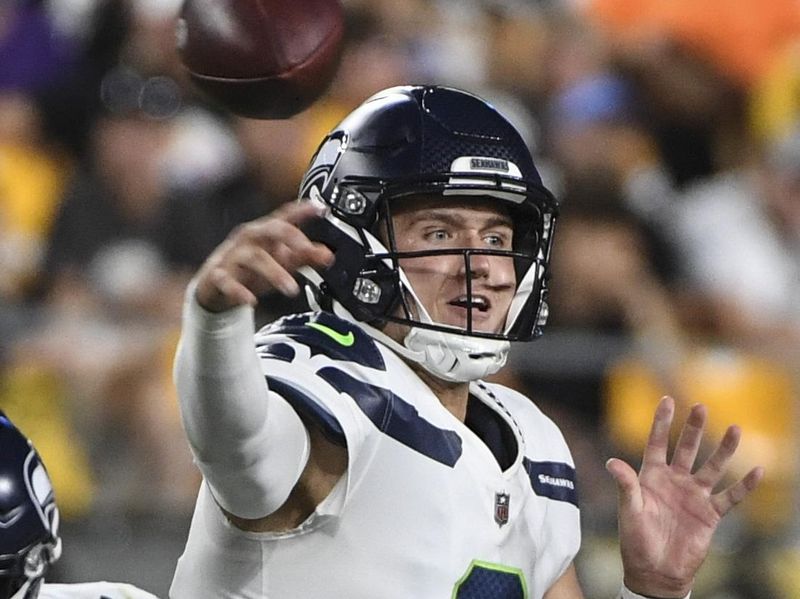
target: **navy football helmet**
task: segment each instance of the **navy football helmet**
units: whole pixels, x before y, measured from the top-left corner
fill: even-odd
[[[311,222],[305,229],[310,238],[326,243],[335,252],[336,262],[330,269],[300,271],[311,282],[312,304],[367,324],[371,332],[380,338],[382,324],[389,321],[410,325],[410,333],[402,345],[387,341],[401,354],[420,363],[437,376],[450,380],[471,380],[490,374],[503,366],[510,341],[527,341],[540,335],[547,316],[546,277],[558,202],[543,184],[527,146],[515,128],[491,104],[467,92],[440,86],[401,86],[382,91],[365,101],[324,139],[301,183],[299,198],[324,204],[329,209],[325,218]],[[466,303],[472,304],[471,258],[477,254],[506,256],[514,261],[517,287],[502,333],[474,330],[469,309],[465,328],[434,322],[419,301],[398,261],[405,258],[456,253],[463,257],[467,276]],[[421,196],[470,196],[498,202],[510,212],[515,226],[512,250],[464,248],[409,253],[397,251],[391,216],[399,203]]]
[[[58,534],[59,516],[50,479],[38,454],[31,444],[0,410],[0,599],[36,599],[47,567],[59,558],[61,550],[61,541]]]

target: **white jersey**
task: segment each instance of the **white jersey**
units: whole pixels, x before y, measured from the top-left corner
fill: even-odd
[[[128,584],[122,583],[98,582],[71,584],[54,584],[46,583],[41,586],[38,599],[157,599],[156,596]]]
[[[467,425],[454,417],[404,361],[357,326],[327,313],[287,316],[256,335],[257,349],[270,389],[282,395],[306,420],[317,424],[331,441],[347,447],[349,464],[345,475],[309,518],[294,530],[278,533],[249,533],[230,525],[204,483],[201,487],[186,548],[179,562],[169,596],[175,599],[376,599],[539,599],[566,570],[579,549],[580,533],[573,460],[558,427],[522,395],[499,385],[472,383]]]

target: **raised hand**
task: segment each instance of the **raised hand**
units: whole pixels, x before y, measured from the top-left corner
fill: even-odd
[[[755,488],[763,476],[763,469],[757,466],[736,483],[716,493],[714,489],[724,477],[726,468],[738,445],[741,434],[739,427],[730,425],[717,447],[703,465],[692,474],[692,470],[701,442],[706,419],[706,408],[700,404],[693,407],[682,430],[670,464],[667,460],[670,431],[675,409],[673,398],[666,397],[658,404],[638,477],[633,468],[623,461],[612,457],[605,466],[617,482],[619,530],[625,584],[631,590],[642,595],[663,598],[684,597],[691,589],[696,573],[709,551],[713,534],[723,517]]]
[[[295,296],[300,290],[292,275],[301,266],[330,266],[335,257],[328,247],[321,243],[311,242],[298,226],[309,219],[321,216],[320,208],[314,204],[293,202],[283,206],[266,216],[239,226],[212,253],[201,267],[197,276],[196,299],[203,308],[213,312],[219,312],[240,305],[257,303],[257,296],[271,290],[277,290],[288,296]]]

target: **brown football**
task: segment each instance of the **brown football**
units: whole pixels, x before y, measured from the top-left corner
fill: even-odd
[[[343,44],[344,28],[344,10],[339,0],[185,0],[181,8],[177,29],[177,48],[194,85],[217,105],[240,116],[265,119],[278,119],[291,117],[305,109],[325,92],[336,72]]]

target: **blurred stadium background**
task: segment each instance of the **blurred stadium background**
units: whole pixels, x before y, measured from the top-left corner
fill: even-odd
[[[653,407],[663,393],[674,394],[682,411],[697,401],[709,405],[712,442],[730,421],[741,424],[745,436],[732,476],[762,463],[767,479],[755,496],[726,520],[692,595],[697,599],[795,599],[800,596],[800,514],[797,495],[800,335],[800,4],[792,0],[348,0],[348,43],[336,81],[321,102],[289,121],[249,121],[218,112],[189,88],[174,49],[177,0],[1,0],[0,5],[0,406],[34,439],[51,471],[63,514],[65,553],[49,581],[121,580],[166,597],[174,564],[182,549],[199,480],[180,430],[170,372],[184,287],[195,268],[232,227],[291,199],[316,142],[338,119],[375,91],[395,84],[432,82],[466,88],[491,100],[523,130],[549,185],[564,202],[554,255],[550,325],[544,338],[519,350],[501,381],[525,391],[563,426],[577,459],[585,536],[578,569],[589,597],[612,597],[619,585],[614,488],[602,465],[614,454],[637,460]],[[278,298],[265,298],[258,317],[265,320],[298,307]]]

